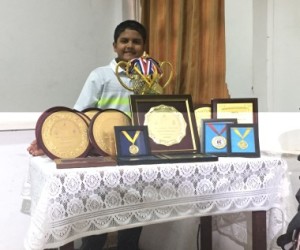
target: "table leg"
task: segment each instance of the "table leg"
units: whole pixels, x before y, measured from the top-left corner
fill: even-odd
[[[74,242],[69,242],[71,243],[68,243],[60,247],[59,250],[74,250]]]
[[[267,248],[267,243],[266,236],[267,238],[266,229],[266,211],[253,211],[252,214],[252,249],[255,250],[266,250]]]
[[[200,218],[201,228],[201,249],[210,250],[212,250],[212,216],[205,216]]]

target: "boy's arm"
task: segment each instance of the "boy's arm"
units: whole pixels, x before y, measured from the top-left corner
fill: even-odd
[[[99,80],[97,75],[95,72],[91,72],[91,73],[87,79],[76,102],[74,106],[74,109],[81,111],[87,108],[97,107],[99,88]]]

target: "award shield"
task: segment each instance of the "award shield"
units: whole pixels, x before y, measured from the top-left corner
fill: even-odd
[[[38,144],[48,157],[52,159],[62,159],[71,158],[86,157],[91,147],[88,136],[88,123],[86,119],[76,111],[73,110],[66,107],[54,107],[47,110],[40,116],[36,125],[36,137]]]
[[[159,62],[150,57],[145,53],[142,57],[133,59],[128,62],[122,61],[119,62],[116,67],[116,75],[121,85],[126,89],[140,95],[155,94],[163,94],[164,89],[170,82],[173,76],[173,67],[171,63],[167,61]],[[131,81],[132,87],[125,84],[122,80],[120,76],[120,67],[124,70],[126,75]],[[165,72],[170,72],[165,83],[161,83],[163,77]]]
[[[104,156],[116,156],[116,151],[114,127],[117,126],[129,126],[131,123],[131,119],[124,113],[118,110],[112,109],[107,109],[99,112],[95,115],[91,121],[89,128],[89,137],[92,145],[97,153]]]

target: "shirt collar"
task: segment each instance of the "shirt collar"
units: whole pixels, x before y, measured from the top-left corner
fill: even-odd
[[[112,68],[113,72],[117,73],[116,72],[116,68],[117,64],[116,59],[113,59],[110,63],[110,67]],[[121,74],[125,73],[125,70],[123,68],[119,67],[118,71],[120,72],[118,73],[123,73]]]

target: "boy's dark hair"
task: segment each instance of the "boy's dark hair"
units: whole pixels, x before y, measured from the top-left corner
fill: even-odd
[[[115,28],[114,35],[114,42],[116,43],[118,38],[122,32],[123,32],[127,29],[134,30],[136,31],[142,36],[144,44],[146,42],[147,34],[145,27],[140,23],[134,20],[127,20],[122,22]]]

